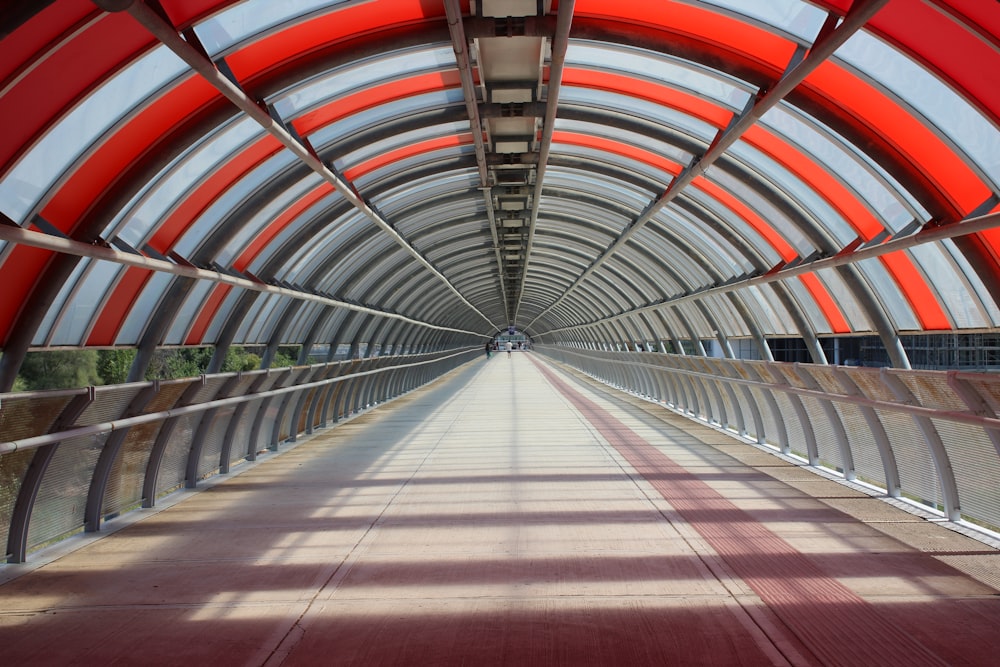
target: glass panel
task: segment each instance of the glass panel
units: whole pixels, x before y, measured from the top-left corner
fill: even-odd
[[[648,285],[649,300],[657,300],[682,293],[681,287],[671,278],[664,274],[660,262],[670,261],[666,258],[657,256],[654,260],[649,253],[633,252],[628,253],[627,257],[641,274],[641,279]]]
[[[271,312],[280,298],[277,294],[261,293],[242,321],[240,325],[234,340],[234,344],[254,344],[261,342],[251,335],[251,330],[259,330],[261,326],[257,320],[263,320]]]
[[[681,329],[672,308],[665,307],[656,311],[656,321],[662,324],[665,319],[664,331],[665,336],[668,340],[674,337],[681,337],[680,333]],[[674,350],[675,354],[680,351]]]
[[[718,295],[710,295],[702,301],[712,314],[717,323],[721,328],[722,333],[728,338],[750,335],[750,331],[727,297]]]
[[[831,297],[840,310],[852,331],[859,332],[874,331],[874,328],[850,289],[835,269],[824,269],[816,272],[817,276],[824,284],[828,290]]]
[[[201,280],[196,283],[194,287],[189,293],[177,315],[174,319],[166,337],[164,343],[168,345],[183,345],[187,333],[200,313],[205,304],[205,300],[209,295],[216,283],[206,280]]]
[[[228,243],[216,256],[216,261],[222,266],[230,266],[242,253],[250,243],[278,217],[307,193],[316,188],[323,179],[317,174],[312,173],[280,193],[268,202],[264,207],[237,230],[233,232]],[[332,194],[322,200],[326,202],[331,197],[340,197]],[[294,225],[297,220],[289,225]]]
[[[184,156],[173,159],[154,176],[146,182],[140,185],[127,204],[121,208],[101,232],[100,236],[105,239],[113,239],[118,229],[125,226],[137,209],[150,193],[155,191],[162,179],[173,170],[176,165],[182,161]]]
[[[756,23],[776,28],[785,33],[793,35],[801,40],[810,42],[816,37],[826,18],[826,13],[817,8],[798,0],[767,0],[767,2],[748,2],[744,0],[701,0],[702,3],[726,9],[728,13],[736,14],[754,19]]]
[[[329,150],[329,146],[340,140],[352,137],[367,128],[378,126],[396,119],[404,119],[422,111],[463,104],[464,99],[461,89],[448,90],[407,97],[357,113],[320,128],[309,135],[309,139],[318,152],[323,155]]]
[[[693,329],[695,335],[700,338],[714,338],[713,329],[712,325],[706,320],[700,310],[693,303],[685,302],[674,306],[688,324],[690,329]],[[688,327],[683,330],[682,338],[688,337]]]
[[[904,296],[892,276],[878,258],[860,261],[855,265],[866,276],[893,323],[895,330],[920,330],[921,326]]]
[[[956,270],[949,257],[938,244],[923,244],[909,250],[915,263],[921,270],[925,279],[939,297],[938,301],[950,317],[956,328],[973,328],[989,326],[980,308],[980,302],[976,295],[970,292],[968,285]]]
[[[93,321],[97,318],[105,297],[113,282],[123,270],[121,266],[113,262],[95,261],[90,263],[90,269],[78,284],[75,278],[68,283],[78,288],[62,311],[50,345],[82,345]]]
[[[620,71],[650,80],[668,84],[672,87],[686,90],[696,95],[715,100],[733,110],[742,109],[756,88],[720,73],[680,59],[639,49],[619,46],[610,47],[580,40],[574,40],[569,43],[566,60],[567,66],[588,68],[598,70]]]
[[[734,197],[752,209],[787,241],[801,257],[808,257],[815,249],[794,223],[783,213],[759,190],[747,184],[738,177],[732,175],[720,169],[716,168],[711,170],[705,177],[731,193]]]
[[[386,253],[392,253],[400,248],[385,235],[371,239],[351,253],[349,257],[337,264],[336,268],[327,272],[324,276],[318,276],[319,281],[316,286],[321,291],[338,295],[341,286],[354,278],[357,271],[362,271],[361,267],[370,263],[372,259]],[[345,298],[350,298],[350,294],[341,294]]]
[[[296,253],[279,267],[274,267],[275,274],[279,273],[284,280],[297,280],[301,272],[301,261],[302,254],[315,255],[324,251],[329,252],[334,251],[333,240],[339,234],[351,232],[360,224],[364,224],[368,221],[357,209],[351,209],[346,216],[331,222],[327,227],[315,230],[314,243],[299,246]],[[316,223],[327,210],[330,204],[326,197],[305,211],[297,219],[294,224],[286,226],[258,255],[249,266],[250,272],[257,273],[271,262],[271,257],[282,248],[308,224]]]
[[[237,225],[241,226],[242,220],[232,222],[226,218],[244,201],[256,192],[262,189],[281,171],[299,162],[297,157],[287,150],[281,150],[228,187],[189,227],[175,245],[174,250],[183,257],[194,258],[201,244],[216,231],[220,224],[225,222],[228,228]],[[205,261],[211,258],[200,258]]]
[[[396,134],[366,145],[335,160],[334,164],[337,169],[343,171],[362,164],[374,158],[391,152],[398,149],[417,144],[427,140],[439,137],[450,137],[469,133],[469,125],[467,121],[421,127],[417,130]],[[409,163],[412,158],[408,160],[402,160],[394,163],[395,166]],[[449,150],[456,150],[457,147],[449,147]],[[422,160],[427,156],[417,156]]]
[[[533,245],[533,252],[542,253],[557,257],[560,249],[565,252],[567,262],[573,261],[582,262],[593,255],[593,245],[563,236],[541,235],[536,233]]]
[[[428,210],[424,209],[400,219],[397,229],[418,247],[433,243],[443,238],[453,238],[480,231],[486,235],[488,229],[483,222],[486,218],[485,207],[480,205],[481,200],[470,202],[466,200],[439,204]],[[453,233],[448,235],[448,227],[453,228]]]
[[[321,304],[313,302],[307,302],[302,304],[293,322],[286,333],[285,340],[289,342],[300,343],[304,342],[309,332],[315,325],[317,319],[326,307]]]
[[[621,263],[612,258],[593,275],[603,279],[607,284],[606,288],[612,296],[609,306],[612,312],[623,311],[646,304],[646,299],[623,278]]]
[[[152,314],[157,311],[157,305],[174,278],[171,274],[163,273],[154,273],[147,283],[139,297],[132,306],[118,335],[116,344],[123,345],[134,345],[138,343]]]
[[[451,47],[444,48],[436,46],[429,48],[417,48],[395,51],[390,55],[383,55],[336,69],[282,94],[272,99],[275,108],[286,121],[296,117],[305,111],[345,96],[356,90],[364,90],[380,83],[407,78],[417,73],[450,70],[455,69],[455,57]]]
[[[709,274],[693,260],[687,249],[676,245],[651,230],[641,229],[630,242],[649,250],[671,268],[673,275],[685,280],[686,284],[681,293],[686,293],[702,287],[711,286],[715,282]],[[656,271],[658,281],[662,275],[664,281],[675,282],[668,278],[662,267]]]
[[[221,128],[209,136],[200,144],[189,151],[158,179],[156,185],[137,207],[119,218],[122,222],[112,233],[136,248],[140,248],[169,214],[169,212],[188,191],[204,180],[206,176],[231,158],[231,154],[253,139],[263,135],[263,129],[251,119],[245,119]]]
[[[655,299],[659,299],[663,297],[661,289],[655,280],[656,275],[648,272],[643,272],[641,267],[637,267],[635,258],[631,256],[636,253],[627,251],[621,255],[621,262],[617,256],[610,259],[609,264],[619,271],[622,277],[620,280],[628,280],[632,286],[628,289],[637,290],[637,305],[644,305]]]
[[[608,298],[603,282],[598,282],[592,275],[582,283],[568,300],[571,302],[575,301],[577,306],[583,304],[582,309],[595,314],[587,319],[604,318],[609,316],[614,312],[611,307],[612,299]]]
[[[326,10],[351,0],[284,0],[277,2],[270,0],[249,0],[239,4],[204,21],[196,26],[196,32],[210,56],[214,57],[235,44],[252,36],[266,31],[296,18],[321,9]]]
[[[226,325],[238,301],[243,295],[247,293],[246,290],[235,288],[229,291],[219,309],[218,309],[209,326],[204,337],[206,343],[217,343],[220,334],[224,325]]]
[[[676,146],[653,139],[652,137],[605,125],[581,121],[556,119],[556,131],[576,133],[603,138],[637,147],[643,150],[651,152],[656,156],[668,159],[682,166],[687,165],[693,157],[692,153],[682,150]],[[711,140],[715,133],[715,128],[704,124],[707,131],[706,142]],[[687,119],[691,121],[691,117],[673,113]]]
[[[903,228],[915,220],[926,220],[930,217],[928,212],[894,179],[857,148],[813,118],[782,104],[767,112],[762,119],[762,123],[807,154],[826,168],[829,173],[840,180],[863,200],[887,228],[894,232]]]
[[[615,154],[582,146],[560,143],[554,141],[551,146],[551,155],[553,160],[556,155],[560,158],[575,158],[585,162],[598,164],[611,162],[623,170],[642,175],[651,180],[657,189],[664,189],[674,176],[670,173],[643,162]]]
[[[410,239],[420,252],[428,253],[436,249],[452,256],[461,250],[461,254],[475,254],[478,258],[482,253],[482,249],[478,247],[469,248],[464,246],[459,249],[458,244],[459,238],[464,245],[468,239],[481,235],[484,240],[489,237],[480,220],[474,220],[463,222],[458,222],[459,219],[450,220],[446,219],[443,224],[438,224],[433,232],[423,232],[419,237]],[[431,229],[431,224],[426,226]]]
[[[49,306],[45,315],[32,341],[33,346],[45,346],[52,334],[52,329],[65,310],[65,305],[76,287],[81,276],[90,266],[92,259],[81,258],[66,281],[61,287],[59,294]]]
[[[480,183],[478,175],[466,172],[456,172],[440,176],[430,176],[413,180],[405,186],[395,188],[372,197],[372,200],[383,214],[391,218],[410,207],[428,200],[432,200],[459,193],[467,193],[476,189]],[[476,206],[485,208],[484,201],[480,196],[474,200]],[[410,220],[400,219],[399,225],[407,224]],[[467,201],[464,205],[469,205]]]
[[[742,246],[733,247],[738,255],[745,257],[748,264],[755,266],[759,263],[769,268],[775,265],[781,261],[781,257],[771,245],[752,227],[730,209],[704,191],[698,188],[685,188],[683,195],[677,197],[678,201],[689,199],[695,202],[699,211],[718,220],[721,226],[732,230],[733,235],[743,240],[749,248]],[[719,233],[712,230],[709,235],[715,236]],[[747,255],[747,251],[753,251],[754,255]],[[672,203],[669,208],[673,209],[676,205]]]
[[[996,192],[1000,183],[1000,133],[992,123],[953,90],[914,60],[902,54],[888,44],[869,33],[860,32],[852,36],[837,52],[836,56],[861,71],[904,100],[938,128],[968,156],[991,179],[990,188]]]
[[[815,334],[825,334],[832,333],[832,329],[827,319],[811,294],[798,278],[783,281],[786,287],[793,296],[799,307],[799,311],[808,322]]]
[[[780,300],[775,294],[772,285],[760,285],[742,289],[736,292],[736,296],[743,299],[748,305],[748,310],[756,315],[758,324],[765,335],[779,336],[798,335],[794,328],[791,317]]]
[[[349,218],[316,231],[311,243],[301,246],[296,253],[286,261],[282,267],[274,267],[275,275],[280,279],[292,282],[300,282],[304,279],[309,279],[321,264],[326,262],[339,251],[342,245],[355,233],[359,226],[370,227],[370,223],[360,213],[356,213]],[[271,245],[277,248],[292,234],[290,229],[288,233],[283,232]]]
[[[811,224],[824,230],[826,236],[833,236],[837,247],[843,247],[857,238],[858,234],[828,202],[801,179],[764,153],[744,142],[738,141],[728,149],[728,155],[736,157],[751,167],[802,208],[803,213],[809,215]]]
[[[188,67],[164,45],[131,63],[87,97],[52,128],[0,182],[0,210],[21,225],[26,221],[32,209],[79,156],[108,129],[131,112],[133,108],[166,84],[186,71]]]
[[[269,304],[262,310],[249,334],[251,339],[263,343],[273,340],[276,335],[284,339],[284,332],[278,332],[277,327],[289,309],[296,310],[303,302],[284,296],[278,296],[274,299],[271,299]]]
[[[699,255],[723,276],[728,277],[753,273],[753,265],[740,256],[728,241],[698,219],[676,205],[668,205],[657,214],[654,219],[658,225],[685,241],[690,246],[696,248]]]
[[[969,263],[967,258],[961,253],[951,239],[940,242],[943,250],[947,252],[965,281],[969,284],[972,291],[978,298],[987,315],[989,325],[993,327],[1000,325],[1000,307],[997,303],[1000,294],[992,294],[988,288],[984,285],[978,274]]]
[[[364,175],[354,179],[354,185],[359,191],[374,190],[382,187],[381,181],[391,180],[399,177],[407,172],[425,170],[435,163],[445,163],[444,165],[438,164],[439,171],[444,167],[453,167],[457,158],[475,159],[475,146],[470,144],[444,148],[420,154],[382,166]]]
[[[315,340],[320,344],[328,344],[338,342],[335,336],[342,325],[344,320],[350,312],[344,309],[339,309],[334,312],[322,326]]]
[[[560,88],[560,97],[559,102],[561,106],[575,105],[591,109],[597,107],[610,115],[617,116],[627,113],[627,117],[635,117],[647,119],[656,122],[665,127],[673,129],[706,145],[713,139],[717,132],[716,127],[689,114],[684,113],[675,109],[646,100],[616,93],[592,88],[582,88],[574,86],[565,86]],[[602,125],[602,129],[606,134],[610,128]],[[563,120],[560,123],[569,123],[573,121]],[[618,129],[612,132],[617,135]]]
[[[610,231],[617,235],[632,219],[603,208],[597,208],[584,202],[580,202],[553,197],[550,201],[546,200],[545,215],[557,216],[561,219],[570,219],[577,218],[593,223],[587,227],[601,227]],[[540,204],[540,215],[541,217],[542,204]],[[582,228],[580,233],[587,234]],[[554,206],[558,201],[558,207]]]
[[[385,287],[394,283],[393,277],[394,269],[400,265],[388,258],[384,261],[380,262],[378,266],[373,266],[363,279],[361,279],[351,293],[356,293],[358,299],[364,302],[376,302],[371,298],[376,286]],[[405,261],[404,257],[396,257],[397,260]],[[386,305],[379,302],[381,307],[387,307]],[[476,262],[477,267],[480,262]]]
[[[589,195],[616,202],[618,205],[634,212],[636,216],[647,206],[654,195],[653,191],[640,189],[632,184],[603,178],[597,175],[577,171],[573,172],[552,168],[545,171],[545,189],[550,191],[567,192],[581,192]]]

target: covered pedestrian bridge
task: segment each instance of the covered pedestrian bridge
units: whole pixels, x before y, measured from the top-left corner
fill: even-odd
[[[0,662],[36,663],[53,651],[60,662],[363,664],[987,664],[994,655],[1000,564],[1000,135],[1000,4],[970,0],[293,0],[15,0],[0,7],[0,531]],[[65,359],[89,359],[94,368],[54,387]],[[512,338],[529,348],[486,358],[487,346]]]

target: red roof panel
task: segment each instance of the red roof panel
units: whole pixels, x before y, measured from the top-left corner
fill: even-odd
[[[206,342],[204,339],[206,332],[219,308],[232,288],[232,286],[227,284],[218,284],[212,290],[208,298],[199,310],[199,314],[185,340],[185,345],[199,345]]]
[[[906,297],[912,309],[917,316],[922,328],[926,330],[950,330],[952,326],[934,293],[921,273],[913,263],[909,255],[901,250],[881,256],[881,261],[893,276]]]
[[[238,271],[244,271],[260,252],[272,240],[294,219],[306,209],[322,198],[333,192],[333,185],[323,182],[319,186],[302,196],[277,217],[262,231],[256,235],[249,244],[232,263],[233,267]]]
[[[3,286],[3,297],[0,301],[0,347],[5,346],[19,314],[22,308],[28,301],[29,296],[36,286],[36,282],[50,260],[54,256],[54,252],[18,244],[10,253],[0,267],[0,282]]]
[[[819,66],[804,84],[819,92],[829,105],[839,107],[845,115],[864,125],[867,132],[888,142],[918,172],[924,174],[958,213],[955,217],[960,218],[977,207],[991,195],[990,191],[967,165],[933,132],[916,118],[867,82],[834,63],[828,62]]]
[[[363,163],[346,169],[344,175],[348,181],[352,181],[389,164],[407,159],[423,153],[427,153],[447,148],[451,148],[474,143],[473,134],[471,132],[434,138],[399,148],[374,157]]]
[[[88,337],[86,344],[92,346],[109,346],[114,344],[120,329],[149,279],[154,275],[154,271],[130,266],[120,277],[110,296],[101,308],[98,318]]]
[[[780,163],[804,181],[832,207],[837,210],[847,223],[852,226],[863,240],[868,241],[882,232],[884,228],[867,207],[832,174],[809,157],[757,124],[752,127],[743,135],[743,139]]]
[[[181,203],[156,230],[148,244],[161,254],[167,254],[197,217],[220,195],[248,172],[283,148],[274,136],[266,135],[221,166],[200,182],[195,190],[183,199]]]
[[[850,333],[850,328],[840,309],[824,285],[815,273],[807,273],[798,277],[812,296],[826,318],[832,332],[837,333]]]
[[[5,128],[0,134],[0,176],[7,171],[13,159],[37,140],[44,131],[94,87],[141,52],[156,43],[152,35],[140,26],[128,14],[106,14],[88,26],[86,30],[77,33],[40,61],[3,92],[3,102],[0,106],[0,127]]]
[[[108,138],[106,142],[76,170],[63,187],[58,190],[42,211],[43,217],[62,231],[70,234],[84,216],[86,212],[115,181],[128,176],[129,166],[135,162],[174,127],[185,122],[200,109],[221,96],[199,76],[188,79],[143,111]]]

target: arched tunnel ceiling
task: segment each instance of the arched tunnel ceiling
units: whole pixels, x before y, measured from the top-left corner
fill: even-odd
[[[900,332],[995,329],[1000,323],[1000,233],[996,229],[1000,175],[1000,4],[973,0],[722,0],[681,2],[624,0],[369,0],[365,1],[57,0],[8,3],[0,49],[0,282],[0,339],[7,358],[45,347],[307,343],[344,343],[363,335],[398,340],[479,340],[511,325],[543,341],[633,340],[877,334],[889,347]]]

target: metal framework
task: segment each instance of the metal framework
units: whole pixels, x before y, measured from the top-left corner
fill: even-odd
[[[1000,85],[1000,9],[996,3],[949,0],[367,0],[53,0],[7,3],[0,10],[0,312],[0,392],[11,391],[29,352],[66,348],[135,348],[128,386],[139,386],[163,346],[211,347],[213,375],[232,346],[260,346],[267,367],[283,345],[300,345],[303,365],[316,346],[346,346],[358,357],[474,348],[511,327],[554,349],[673,351],[685,356],[751,356],[771,362],[778,341],[794,340],[817,367],[827,367],[826,340],[860,337],[878,340],[896,371],[912,365],[900,336],[1000,332]],[[700,407],[731,394],[749,402],[738,414],[780,444],[818,437],[807,400],[826,414],[842,405],[749,386],[695,390],[697,379],[675,381]],[[53,440],[35,451],[30,476],[21,452],[0,453],[0,472],[30,489],[65,445]],[[939,452],[932,418],[916,424],[937,465]],[[845,461],[851,429],[830,426]],[[15,507],[0,501],[0,524],[7,525]],[[117,475],[106,461],[97,475]]]

